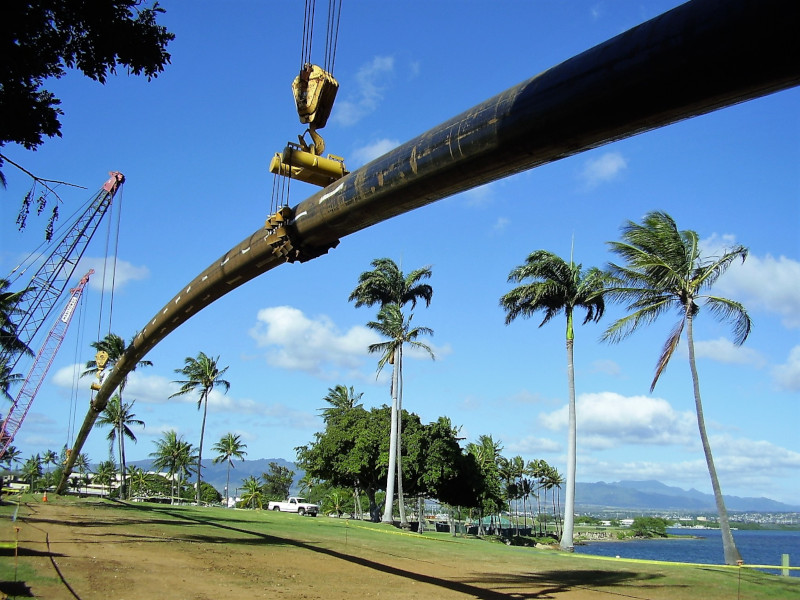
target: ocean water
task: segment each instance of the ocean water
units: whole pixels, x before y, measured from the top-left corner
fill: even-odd
[[[622,542],[593,542],[583,545],[575,546],[575,552],[584,554],[675,562],[710,564],[724,564],[724,560],[720,530],[710,529],[697,530],[691,529],[668,529],[669,534],[697,536],[698,539],[666,539],[634,540]],[[800,567],[800,531],[734,530],[733,536],[745,564],[781,566],[782,554],[790,554],[789,564],[793,567]],[[789,571],[791,576],[800,577],[800,571]],[[768,572],[780,573],[780,570]]]

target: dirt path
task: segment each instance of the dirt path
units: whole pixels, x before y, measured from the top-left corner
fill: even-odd
[[[364,551],[353,545],[344,551],[302,542],[293,543],[229,526],[224,538],[192,534],[193,524],[187,520],[180,534],[174,534],[175,520],[145,519],[137,511],[127,516],[89,507],[38,503],[24,506],[18,521],[20,558],[34,565],[37,572],[48,576],[26,582],[31,590],[15,589],[5,591],[11,596],[56,599],[176,599],[209,600],[223,598],[342,599],[373,598],[444,600],[470,598],[505,600],[516,598],[592,600],[609,596],[605,592],[562,586],[526,574],[494,568],[491,576],[476,571],[475,566],[393,554],[390,547],[386,552]]]
[[[365,598],[448,600],[475,598],[481,600],[609,600],[622,598],[644,600],[693,600],[699,597],[721,600],[737,596],[743,600],[797,598],[798,587],[788,578],[766,578],[751,572],[637,565],[624,562],[603,563],[562,554],[488,546],[463,540],[405,538],[396,530],[343,521],[301,518],[294,515],[96,502],[53,501],[45,503],[36,500],[20,506],[17,520],[1,519],[0,541],[14,540],[14,526],[19,528],[19,572],[10,569],[13,553],[4,549],[0,555],[0,597],[81,600],[208,600],[224,598],[247,598],[351,600]]]

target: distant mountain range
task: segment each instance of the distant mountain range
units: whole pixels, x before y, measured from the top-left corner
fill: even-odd
[[[655,480],[639,481],[629,480],[609,483],[603,482],[590,483],[580,482],[576,483],[576,508],[580,513],[607,509],[692,511],[699,513],[716,513],[714,496],[693,489],[687,490],[669,486]],[[291,492],[297,493],[298,483],[304,473],[293,463],[281,458],[235,461],[230,471],[230,495],[234,495],[243,480],[250,476],[258,478],[269,469],[269,463],[274,462],[295,472],[294,482]],[[733,512],[800,512],[800,506],[786,504],[764,497],[739,497],[725,495],[726,508]],[[212,464],[211,460],[204,460],[203,478],[223,494],[226,483],[226,463]],[[143,460],[130,463],[146,470],[151,470],[152,460]]]
[[[291,490],[293,494],[297,492],[298,483],[304,474],[295,464],[280,458],[267,458],[269,459],[247,460],[243,461],[234,460],[233,465],[230,469],[230,495],[234,497],[236,488],[242,487],[242,482],[250,476],[260,478],[262,474],[269,471],[269,463],[274,462],[295,472],[294,480]],[[203,481],[210,483],[223,495],[226,484],[228,462],[213,464],[211,460],[203,459]],[[146,471],[152,470],[152,460],[141,460],[127,463],[130,465],[134,465]],[[191,475],[190,481],[195,482],[196,475]]]
[[[603,482],[591,483],[576,482],[576,509],[587,511],[591,510],[621,508],[647,510],[674,510],[717,513],[714,496],[693,489],[685,490],[681,488],[668,486],[658,481],[648,480],[646,481],[623,481],[608,483]],[[763,497],[741,497],[725,495],[725,503],[728,510],[734,512],[800,512],[800,506],[793,506]]]

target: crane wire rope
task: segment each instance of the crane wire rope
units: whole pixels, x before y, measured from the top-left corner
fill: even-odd
[[[328,8],[324,57],[324,69],[333,75],[341,16],[342,0],[328,0]],[[316,0],[305,0],[304,10],[300,68],[301,72],[307,64],[311,64],[312,58],[313,34]],[[283,206],[289,205],[290,199],[290,188],[292,176],[291,158],[288,167],[288,176],[284,177],[277,174],[273,177],[272,191],[270,201],[270,214],[273,214]]]
[[[23,276],[29,268],[41,260],[45,255],[47,248],[54,247],[64,238],[68,229],[72,227],[80,215],[84,214],[90,205],[94,202],[94,198],[90,198],[80,206],[66,219],[59,219],[60,223],[54,231],[50,240],[44,240],[18,265],[12,270],[7,279],[13,284]]]
[[[75,435],[75,424],[77,409],[79,384],[81,365],[80,358],[85,341],[86,312],[86,302],[85,295],[81,295],[79,312],[78,313],[78,334],[76,337],[73,357],[73,379],[71,388],[69,412],[66,447],[71,448],[73,444]]]
[[[329,0],[328,9],[328,18],[326,36],[326,42],[324,60],[324,69],[333,75],[336,52],[338,41],[338,36],[341,14],[342,0]]]
[[[303,28],[303,32],[301,48],[301,58],[300,69],[302,70],[305,65],[311,62],[311,53],[313,38],[313,31],[315,12],[315,8],[316,0],[305,0]]]
[[[106,284],[110,281],[110,287],[108,305],[108,319],[106,333],[109,334],[112,332],[112,323],[115,281],[116,276],[117,256],[121,216],[121,205],[122,195],[120,192],[120,198],[119,203],[112,203],[111,210],[116,210],[116,223],[114,219],[109,219],[106,235],[106,239],[103,262],[101,289],[101,296],[98,321],[97,336],[97,341],[101,340],[104,319],[103,315],[106,302]],[[109,258],[109,251],[113,241],[114,249],[113,255]],[[111,262],[111,266],[109,270],[109,262]]]
[[[122,208],[122,204],[124,192],[120,189],[119,199],[116,208],[116,226],[114,236],[114,248],[111,281],[111,289],[109,307],[109,332],[111,329],[111,325],[113,317],[114,298],[116,287],[116,278],[121,224]]]

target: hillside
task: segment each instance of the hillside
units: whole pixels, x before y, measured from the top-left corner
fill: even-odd
[[[584,483],[580,482],[576,483],[576,506],[578,510],[587,510],[607,508],[617,508],[651,510],[683,510],[701,512],[717,512],[713,495],[704,493],[694,489],[686,490],[681,488],[668,486],[657,481],[631,481]],[[742,497],[725,495],[725,502],[728,510],[734,512],[793,512],[800,511],[800,507],[786,504],[764,497]]]

